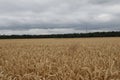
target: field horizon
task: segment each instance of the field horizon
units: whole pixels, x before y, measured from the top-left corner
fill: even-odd
[[[86,33],[88,32],[84,33],[75,33],[61,34],[50,34],[36,35],[25,34],[21,35],[16,35],[18,34],[14,35],[16,34],[12,35],[0,35],[0,39],[26,39],[27,38],[32,39],[39,38],[37,39],[46,38],[88,38],[101,37],[120,37],[120,31],[111,31],[107,32],[90,32]]]

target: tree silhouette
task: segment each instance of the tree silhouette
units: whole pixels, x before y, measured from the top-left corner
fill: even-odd
[[[114,31],[112,32],[100,32],[86,33],[80,33],[66,34],[58,34],[44,35],[0,35],[0,39],[21,39],[30,38],[28,39],[37,38],[77,38],[90,37],[120,37],[120,31],[115,31],[117,32]]]

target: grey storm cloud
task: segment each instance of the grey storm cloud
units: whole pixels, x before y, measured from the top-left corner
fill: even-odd
[[[83,31],[87,28],[90,31],[105,31],[120,30],[120,0],[0,0],[0,34],[47,34],[64,33],[68,33],[85,32]]]

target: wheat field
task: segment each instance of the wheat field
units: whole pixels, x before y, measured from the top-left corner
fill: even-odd
[[[73,39],[20,39],[0,40],[0,80],[120,80],[120,38],[77,38]]]

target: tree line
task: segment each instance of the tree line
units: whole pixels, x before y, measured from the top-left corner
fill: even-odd
[[[100,32],[86,33],[80,33],[66,34],[58,34],[44,35],[0,35],[0,39],[21,39],[30,38],[28,39],[37,38],[79,38],[92,37],[120,37],[120,31],[113,31],[111,32]]]

